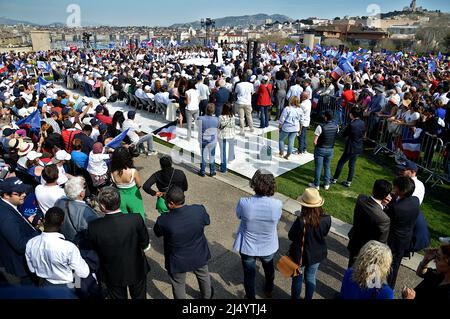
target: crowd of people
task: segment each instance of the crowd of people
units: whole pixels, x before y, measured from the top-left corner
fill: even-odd
[[[252,134],[255,128],[252,114],[257,113],[261,129],[267,128],[272,120],[279,122],[279,155],[287,159],[294,153],[306,154],[309,148],[307,134],[317,107],[317,94],[322,100],[339,97],[339,109],[324,112],[314,134],[315,179],[299,198],[302,209],[288,234],[291,241],[290,257],[302,267],[302,275],[292,278],[292,299],[301,295],[302,281],[306,282],[306,299],[312,299],[315,291],[315,277],[320,265],[327,257],[326,237],[331,227],[331,217],[322,210],[324,200],[319,193],[321,172],[324,166],[324,190],[338,182],[343,166],[349,162],[349,174],[343,185],[351,187],[357,159],[363,152],[363,142],[384,116],[397,131],[411,130],[416,140],[424,131],[448,141],[449,123],[449,98],[448,65],[438,61],[436,73],[428,72],[426,60],[402,57],[384,64],[383,54],[370,54],[363,64],[357,59],[352,63],[357,71],[335,80],[333,72],[338,60],[321,52],[318,57],[311,51],[290,50],[276,51],[264,46],[253,66],[247,64],[245,50],[225,50],[223,65],[211,64],[207,67],[181,64],[182,59],[193,56],[211,58],[213,51],[203,49],[167,49],[79,51],[59,51],[2,54],[1,59],[7,70],[0,77],[1,132],[0,221],[0,266],[23,285],[34,285],[42,291],[60,289],[60,294],[76,293],[80,296],[103,297],[102,283],[106,286],[108,298],[127,299],[127,288],[132,298],[146,298],[146,279],[150,269],[144,253],[150,249],[146,215],[141,190],[157,198],[157,209],[160,214],[153,229],[156,236],[164,238],[165,263],[175,298],[185,298],[186,272],[195,272],[203,298],[212,298],[214,294],[208,267],[210,253],[204,227],[211,223],[205,206],[184,204],[188,184],[184,172],[173,168],[170,157],[160,157],[161,168],[144,183],[132,159],[142,153],[154,157],[153,134],[143,132],[134,111],[110,113],[108,103],[122,100],[186,123],[188,141],[192,136],[192,124],[198,130],[202,160],[199,175],[205,176],[208,162],[210,177],[215,175],[215,154],[218,143],[221,155],[220,172],[227,172],[227,163],[235,159],[235,134],[245,135],[247,126]],[[425,191],[424,184],[417,179],[418,166],[412,161],[405,160],[393,185],[387,181],[376,181],[371,196],[362,195],[357,199],[353,228],[349,236],[350,263],[342,285],[341,298],[391,298],[402,258],[409,252]],[[241,255],[246,298],[255,299],[256,259],[261,260],[266,277],[265,296],[271,297],[274,286],[274,256],[278,249],[277,225],[281,217],[282,203],[275,199],[275,177],[259,169],[250,182],[256,195],[238,200],[236,215],[241,221],[233,248]],[[427,298],[431,290],[436,298],[448,298],[450,258],[448,244],[426,253],[418,273],[425,281],[415,289],[404,289],[404,298]],[[345,148],[332,178],[330,165],[338,133],[346,139]],[[344,128],[340,119],[347,111],[350,120]],[[433,260],[437,262],[436,272],[425,267]],[[75,279],[80,277],[80,286],[69,288]],[[374,286],[369,281],[375,274],[379,283]],[[391,147],[402,147],[394,139]]]

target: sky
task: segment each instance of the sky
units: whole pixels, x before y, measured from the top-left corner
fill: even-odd
[[[115,0],[15,0],[0,0],[0,16],[12,19],[21,20],[41,24],[48,24],[56,22],[65,23],[71,14],[67,9],[70,4],[77,4],[80,8],[80,17],[81,25],[140,26],[169,26],[175,23],[183,23],[196,21],[206,17],[217,18],[228,16],[250,15],[259,13],[274,14],[282,14],[294,19],[302,19],[310,17],[333,18],[337,16],[364,16],[371,15],[374,11],[369,5],[374,4],[382,13],[402,9],[410,4],[410,0],[324,0],[320,1],[288,0],[227,0],[223,1],[207,0],[173,0],[167,1]],[[422,6],[429,10],[439,10],[450,13],[450,5],[448,0],[417,0],[417,6]]]

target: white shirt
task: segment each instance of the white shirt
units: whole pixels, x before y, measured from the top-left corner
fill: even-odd
[[[197,83],[196,86],[196,88],[199,93],[200,97],[199,96],[200,101],[203,100],[208,100],[210,94],[209,87],[202,83]]]
[[[191,111],[195,111],[199,109],[200,97],[199,91],[195,89],[191,89],[186,91],[186,95],[189,99],[189,103],[186,107],[186,110]]]
[[[382,210],[384,210],[384,206],[382,205],[381,201],[376,199],[372,196],[370,198],[378,204]]]
[[[79,249],[73,243],[66,241],[63,235],[59,233],[47,233],[45,232],[29,240],[26,246],[25,257],[29,268],[31,272],[53,284],[68,284],[74,282],[73,270],[79,278],[87,278],[90,272],[88,265],[81,256]]]
[[[57,185],[55,186],[42,185],[38,185],[35,190],[35,194],[41,211],[45,214],[48,210],[54,206],[57,200],[65,196],[64,189]]]
[[[125,130],[129,129],[129,131],[127,135],[129,137],[133,144],[137,144],[139,140],[139,136],[138,135],[136,132],[140,131],[140,125],[134,122],[133,120],[128,119],[124,121],[122,128],[123,131],[127,131]]]
[[[423,183],[416,177],[412,177],[413,182],[414,180],[415,186],[415,190],[413,194],[411,195],[417,197],[419,200],[421,206],[422,204],[424,199],[425,193],[425,187]]]
[[[144,91],[145,90],[143,90],[140,88],[135,91],[135,96],[141,99],[147,99],[147,97]]]
[[[302,114],[301,119],[300,124],[301,122],[302,127],[308,127],[310,126],[311,116],[311,111],[312,105],[311,100],[305,100],[300,104],[301,116]]]
[[[160,92],[155,95],[155,102],[158,103],[166,105],[168,105],[172,102],[171,101],[169,98],[169,92]]]
[[[91,151],[89,155],[89,158],[87,170],[89,173],[97,176],[101,176],[106,174],[108,170],[107,164],[106,164],[105,160],[109,159],[111,157],[107,154],[95,154]]]
[[[308,93],[309,99],[312,99],[312,90],[311,86],[308,86],[304,91]]]
[[[299,85],[293,85],[295,86],[291,86],[288,92],[287,96],[287,100],[290,100],[291,97],[296,96],[300,99],[300,97],[303,92],[303,88]]]
[[[236,85],[236,89],[237,99],[236,103],[242,105],[251,105],[252,103],[252,94],[255,92],[253,84],[249,82],[241,82]]]

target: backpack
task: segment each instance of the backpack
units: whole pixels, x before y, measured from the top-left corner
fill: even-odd
[[[430,235],[429,230],[424,214],[420,212],[416,221],[413,231],[413,235],[411,241],[410,246],[405,252],[405,257],[411,257],[415,252],[419,252],[424,249],[430,247]]]

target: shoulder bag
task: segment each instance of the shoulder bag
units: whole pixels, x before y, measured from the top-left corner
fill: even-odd
[[[303,223],[304,223],[302,240],[301,242],[300,259],[298,264],[293,261],[289,255],[283,255],[279,260],[277,263],[276,267],[279,272],[285,277],[288,278],[292,277],[296,277],[302,274],[301,268],[302,264],[302,259],[305,239],[306,227],[306,223],[304,217],[303,219]]]

